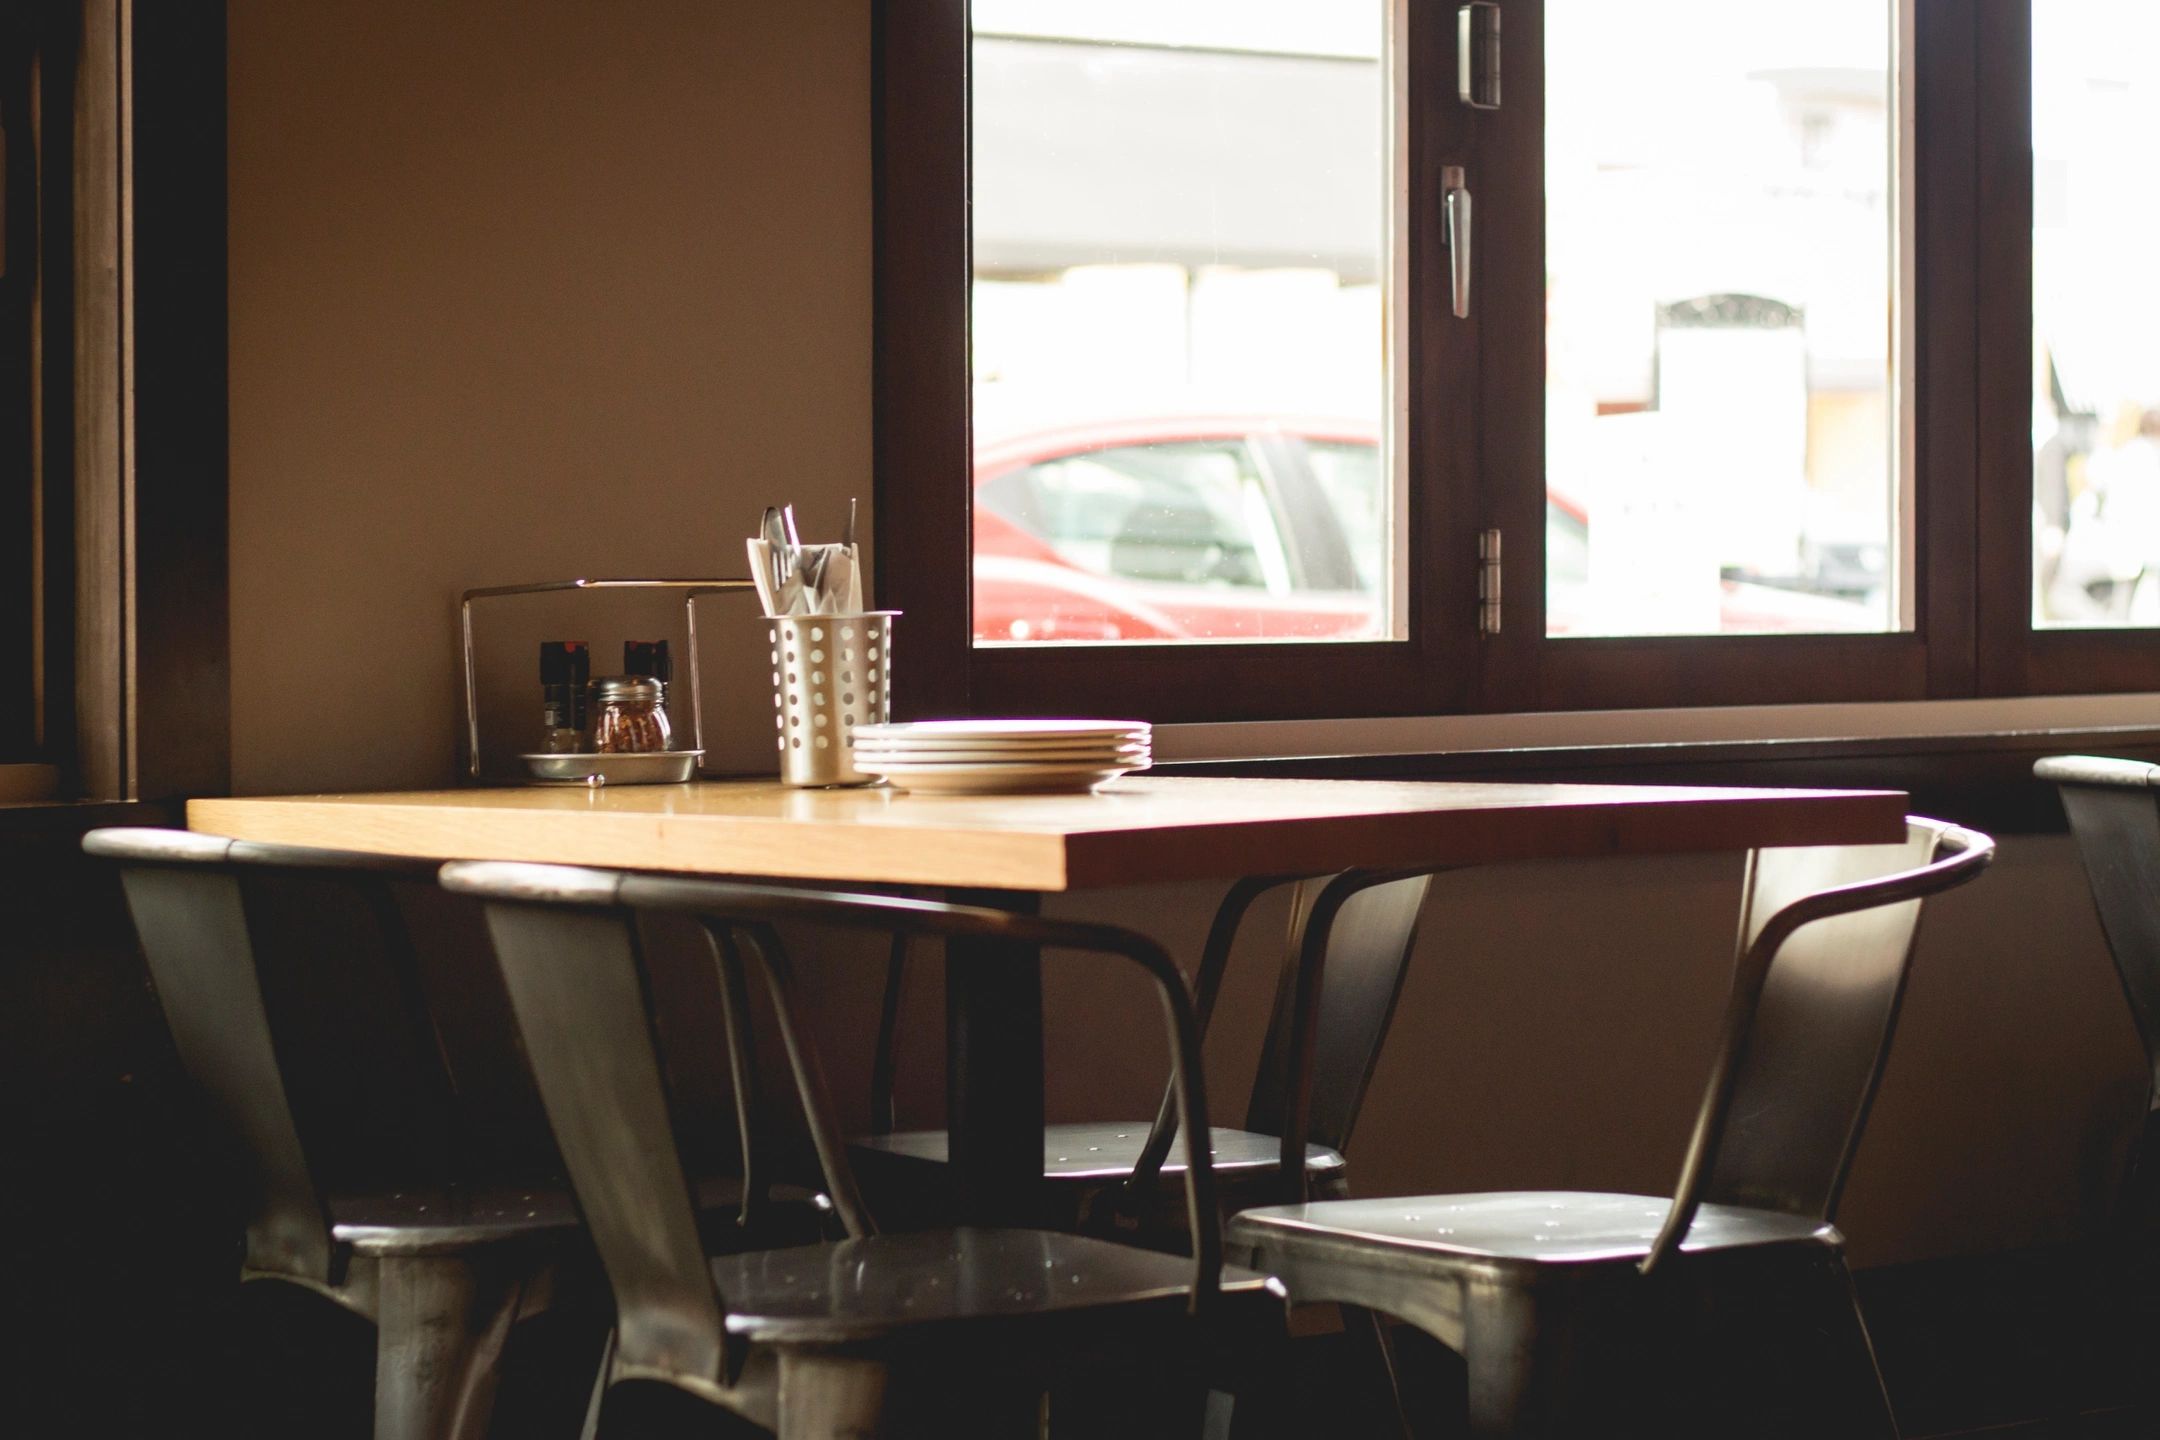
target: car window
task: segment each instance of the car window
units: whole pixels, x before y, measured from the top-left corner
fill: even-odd
[[[1039,462],[988,481],[976,494],[980,507],[1048,543],[1067,563],[1097,574],[1138,581],[1288,591],[1289,566],[1263,483],[1242,443],[1185,442],[1116,447]]]
[[[1311,469],[1339,523],[1355,569],[1359,592],[1374,593],[1381,587],[1380,571],[1388,552],[1386,529],[1389,505],[1380,463],[1380,450],[1376,445],[1359,442],[1313,440],[1305,445]]]

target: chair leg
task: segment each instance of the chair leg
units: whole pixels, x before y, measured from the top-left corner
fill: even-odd
[[[1588,1387],[1577,1338],[1586,1326],[1580,1311],[1587,1296],[1569,1294],[1562,1303],[1542,1304],[1533,1290],[1486,1281],[1474,1281],[1465,1286],[1462,1352],[1466,1367],[1468,1433],[1477,1436],[1556,1436],[1614,1432],[1607,1426],[1588,1425],[1579,1399]]]
[[[1274,1313],[1227,1338],[1222,1374],[1212,1383],[1218,1385],[1207,1393],[1203,1415],[1203,1440],[1269,1440],[1301,1434],[1292,1350],[1285,1313]]]
[[[1682,1429],[1705,1429],[1768,1440],[1811,1440],[1819,1435],[1855,1440],[1897,1440],[1899,1433],[1847,1265],[1836,1252],[1800,1256],[1789,1252],[1729,1256],[1702,1277],[1696,1297],[1677,1327],[1679,1344],[1663,1356],[1665,1398],[1687,1418],[1675,1422]]]
[[[377,1440],[483,1440],[491,1413],[504,1345],[518,1312],[528,1276],[524,1269],[454,1257],[384,1257],[380,1267],[374,1434]]]
[[[1385,1415],[1390,1418],[1396,1435],[1402,1440],[1409,1440],[1413,1432],[1403,1407],[1395,1352],[1389,1328],[1390,1320],[1378,1312],[1358,1306],[1344,1304],[1339,1306],[1346,1334],[1352,1346],[1365,1357],[1360,1367],[1372,1377],[1369,1389],[1378,1394],[1384,1386],[1386,1398]]]
[[[888,1412],[892,1375],[888,1365],[861,1357],[790,1351],[780,1357],[777,1440],[875,1440],[888,1434]]]
[[[1837,1377],[1831,1387],[1839,1413],[1832,1417],[1840,1435],[1877,1440],[1899,1440],[1900,1433],[1861,1308],[1851,1272],[1842,1255],[1836,1255],[1823,1267],[1820,1336],[1825,1353],[1826,1375]]]
[[[585,1418],[580,1433],[580,1440],[597,1440],[607,1392],[612,1382],[612,1370],[617,1338],[617,1331],[611,1325],[605,1340]]]

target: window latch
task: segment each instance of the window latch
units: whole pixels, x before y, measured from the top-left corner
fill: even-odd
[[[1472,197],[1467,186],[1465,169],[1460,166],[1444,166],[1442,170],[1443,203],[1446,238],[1450,256],[1450,274],[1452,313],[1457,318],[1466,318],[1470,315],[1472,240]]]
[[[1501,7],[1492,0],[1473,0],[1459,8],[1457,46],[1459,98],[1466,107],[1481,110],[1497,110],[1501,104]]]
[[[1502,533],[1498,528],[1481,531],[1478,540],[1478,576],[1479,632],[1482,637],[1499,636],[1502,626]]]

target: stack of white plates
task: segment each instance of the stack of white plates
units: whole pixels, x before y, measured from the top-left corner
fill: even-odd
[[[855,728],[853,763],[861,771],[882,776],[898,787],[915,792],[981,794],[1082,792],[1151,763],[1151,728],[1146,722],[1068,719],[1001,720],[978,719],[866,725]]]

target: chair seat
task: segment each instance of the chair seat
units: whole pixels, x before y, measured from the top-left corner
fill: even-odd
[[[902,1329],[943,1322],[992,1321],[1111,1307],[1183,1307],[1190,1291],[1191,1260],[1076,1235],[1034,1230],[965,1228],[875,1235],[845,1241],[717,1257],[710,1262],[731,1330],[759,1343],[823,1345],[867,1341]],[[1226,1266],[1221,1286],[1225,1296],[1282,1303],[1282,1290],[1270,1278]]]
[[[1641,1260],[1649,1251],[1672,1204],[1668,1198],[1611,1193],[1533,1191],[1329,1201],[1249,1210],[1232,1217],[1226,1237],[1233,1254],[1253,1250],[1263,1257],[1318,1248],[1369,1253],[1391,1265],[1425,1260],[1442,1269],[1466,1262],[1498,1262],[1541,1266]],[[1801,1243],[1837,1245],[1842,1239],[1830,1223],[1780,1212],[1725,1205],[1701,1205],[1681,1250],[1694,1252]]]
[[[410,1254],[442,1252],[535,1237],[553,1231],[574,1228],[580,1220],[567,1191],[551,1188],[489,1187],[457,1190],[427,1189],[334,1197],[330,1203],[333,1237],[361,1254]]]
[[[568,1189],[545,1185],[441,1188],[333,1197],[330,1203],[333,1239],[363,1255],[414,1255],[450,1253],[483,1246],[544,1238],[552,1232],[576,1230],[582,1222]],[[774,1186],[772,1203],[781,1210],[805,1212],[809,1234],[817,1232],[832,1208],[827,1196],[792,1186]],[[741,1204],[742,1188],[738,1178],[723,1176],[701,1180],[696,1185],[698,1209],[708,1213],[735,1208]]]
[[[1095,1185],[1129,1176],[1151,1129],[1149,1121],[1117,1123],[1062,1124],[1045,1127],[1045,1179],[1052,1182]],[[1211,1127],[1213,1168],[1223,1183],[1235,1183],[1240,1172],[1272,1171],[1279,1162],[1281,1142],[1278,1137],[1222,1127]],[[943,1129],[858,1137],[851,1142],[851,1149],[864,1155],[940,1165],[949,1163],[948,1135]],[[1306,1172],[1317,1179],[1338,1176],[1346,1166],[1341,1153],[1319,1145],[1306,1146]],[[1185,1171],[1182,1143],[1173,1145],[1161,1168],[1164,1174],[1178,1175]]]

